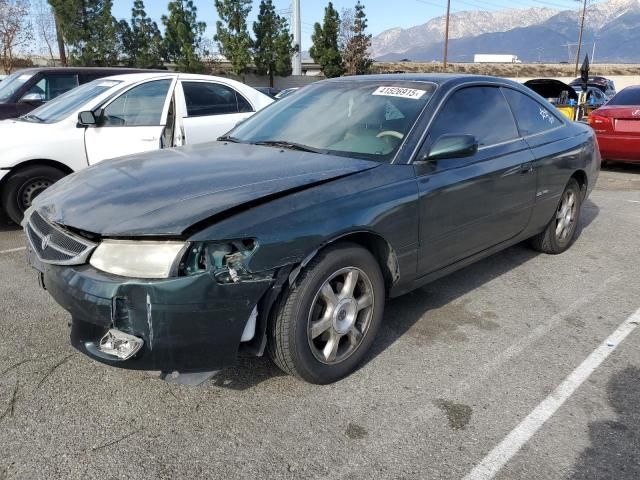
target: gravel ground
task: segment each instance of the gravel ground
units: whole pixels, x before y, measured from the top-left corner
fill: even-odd
[[[583,208],[580,236],[570,250],[561,256],[540,255],[520,244],[387,304],[384,326],[366,362],[355,374],[331,386],[307,385],[283,374],[266,359],[245,360],[199,387],[166,384],[156,373],[123,371],[101,365],[76,352],[68,345],[67,314],[38,286],[34,272],[25,263],[21,231],[2,222],[0,236],[0,479],[103,478],[285,478],[386,479],[463,478],[640,305],[640,166],[612,166],[603,171],[596,189]],[[634,330],[498,473],[499,479],[640,479],[640,331]]]

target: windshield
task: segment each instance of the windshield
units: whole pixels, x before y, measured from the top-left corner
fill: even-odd
[[[320,83],[306,87],[298,93],[273,104],[242,123],[225,138],[231,141],[256,144],[270,144],[284,148],[293,148],[377,160],[389,160],[396,152],[435,90],[435,84],[421,82],[391,81],[336,81]]]
[[[33,77],[34,73],[27,73],[15,72],[4,79],[0,84],[0,103],[6,103],[29,79]]]
[[[65,118],[74,111],[80,108],[86,103],[123,82],[116,80],[112,80],[98,79],[69,91],[62,95],[57,97],[44,105],[19,118],[24,121],[43,123],[55,123]]]
[[[619,106],[631,105],[633,106],[640,105],[640,88],[626,88],[621,91],[614,96],[608,103],[608,105],[621,105]]]

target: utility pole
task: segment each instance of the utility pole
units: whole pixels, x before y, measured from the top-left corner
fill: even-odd
[[[447,0],[447,8],[446,15],[445,32],[444,51],[443,66],[444,71],[447,69],[448,55],[449,27],[450,15],[450,8],[451,0]]]
[[[581,48],[583,33],[587,4],[587,0],[584,0],[581,18],[577,51],[575,62],[575,67],[574,76],[577,76],[578,72],[579,58],[580,58]]]
[[[294,52],[292,56],[292,75],[302,75],[301,46],[301,23],[300,0],[293,0],[292,9],[292,27]]]

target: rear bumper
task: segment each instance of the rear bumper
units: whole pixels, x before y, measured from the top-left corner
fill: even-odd
[[[71,342],[74,347],[96,360],[117,367],[133,369],[190,372],[212,370],[233,364],[236,359],[243,331],[254,307],[273,283],[271,279],[231,284],[220,284],[209,274],[155,281],[125,279],[104,274],[87,265],[72,267],[41,265],[45,287],[57,302],[72,315]],[[130,359],[124,360],[104,354],[97,349],[98,342],[111,327],[143,339],[144,344],[139,352]]]
[[[597,138],[601,154],[603,160],[619,160],[631,162],[640,162],[640,136],[619,135],[597,134]]]

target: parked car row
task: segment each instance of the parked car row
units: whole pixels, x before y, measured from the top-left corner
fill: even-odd
[[[0,198],[8,216],[18,224],[36,196],[64,176],[106,159],[170,147],[211,142],[249,116],[270,104],[273,100],[252,88],[232,80],[207,76],[159,72],[155,73],[132,73],[94,80],[59,96],[17,119],[0,122],[0,136],[3,140],[0,162]],[[28,82],[17,91],[28,91]]]
[[[277,102],[236,82],[178,74],[135,74],[101,79],[79,87],[16,121],[3,123],[2,138],[9,137],[12,167],[8,167],[14,215],[30,204],[23,221],[30,260],[46,290],[71,314],[71,343],[82,353],[114,367],[179,372],[179,376],[211,371],[233,363],[239,355],[262,355],[266,350],[281,370],[313,383],[331,383],[354,371],[367,355],[382,321],[385,299],[397,296],[526,239],[539,251],[557,255],[570,247],[578,228],[581,206],[596,183],[601,162],[592,128],[582,123],[569,121],[545,100],[519,83],[492,77],[453,75],[390,75],[351,77],[316,82]],[[20,175],[36,164],[22,160],[44,154],[32,141],[43,137],[57,158],[45,167],[78,170],[35,197],[39,175]],[[103,161],[98,160],[134,151],[144,153]],[[193,145],[219,136],[217,142]]]
[[[620,91],[605,105],[592,112],[589,116],[589,123],[596,133],[601,154],[604,161],[619,161],[640,163],[640,86],[631,86]]]
[[[616,93],[614,83],[604,77],[593,76],[588,78],[586,104],[580,112],[584,113],[587,120],[596,133],[599,147],[603,161],[640,162],[640,86],[634,86],[628,87]],[[558,80],[552,79],[535,79],[525,82],[526,86],[545,98],[570,119],[574,119],[578,108],[579,96],[582,92],[582,79],[576,79],[568,85]]]
[[[0,86],[0,119],[16,118],[36,108],[78,86],[103,77],[121,74],[149,72],[148,70],[144,70],[125,68],[99,68],[77,67],[43,67],[41,68],[29,68],[17,71],[7,77]]]

